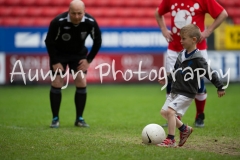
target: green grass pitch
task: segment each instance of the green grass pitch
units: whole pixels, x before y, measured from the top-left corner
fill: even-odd
[[[90,128],[80,128],[74,127],[75,114],[74,99],[75,86],[70,86],[62,92],[62,100],[60,114],[60,126],[57,130],[49,128],[51,120],[51,112],[49,104],[49,86],[0,86],[0,160],[46,160],[50,159],[67,160],[146,160],[173,159],[183,160],[232,159],[240,159],[240,102],[239,104],[240,96],[239,92],[240,88],[240,84],[230,84],[226,91],[226,95],[218,99],[216,90],[213,85],[207,84],[208,96],[205,112],[206,118],[205,123],[205,127],[201,129],[195,127],[193,133],[183,147],[179,148],[162,148],[152,145],[143,145],[141,141],[141,134],[143,127],[150,123],[155,123],[162,124],[166,121],[160,116],[159,112],[165,100],[165,90],[161,91],[161,86],[154,82],[151,84],[129,84],[107,85],[88,85],[88,97],[84,117]],[[193,125],[195,114],[195,105],[194,101],[183,118],[183,122],[189,125]],[[179,141],[179,133],[176,129],[176,140]]]

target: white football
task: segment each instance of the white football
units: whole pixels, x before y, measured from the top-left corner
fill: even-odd
[[[142,131],[142,142],[145,144],[158,144],[162,142],[166,137],[165,131],[164,130],[160,125],[156,124],[149,124],[145,126]]]

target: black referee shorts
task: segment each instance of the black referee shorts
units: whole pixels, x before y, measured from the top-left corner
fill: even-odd
[[[79,61],[83,59],[86,59],[86,56],[78,55],[58,55],[56,59],[55,60],[62,64],[63,68],[64,68],[64,72],[62,72],[64,75],[68,65],[69,68],[69,72],[72,73],[72,71],[76,72],[78,71],[77,68],[79,65]],[[51,58],[50,61],[50,70],[51,68],[53,75],[55,72],[53,70],[53,63],[51,62]],[[88,71],[84,72],[86,74],[87,72]],[[58,71],[58,75],[60,74]]]

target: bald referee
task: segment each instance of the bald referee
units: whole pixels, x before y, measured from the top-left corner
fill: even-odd
[[[74,0],[70,3],[68,12],[64,12],[56,17],[51,21],[45,41],[50,60],[50,69],[52,70],[53,74],[57,74],[56,78],[51,82],[50,97],[50,102],[53,119],[50,128],[59,128],[59,113],[62,95],[61,90],[64,84],[64,80],[60,73],[65,74],[67,65],[69,68],[69,72],[73,71],[76,76],[74,83],[76,87],[75,96],[76,117],[74,125],[78,127],[90,127],[83,118],[83,114],[87,97],[87,87],[86,76],[87,70],[90,64],[98,52],[101,46],[102,41],[100,29],[95,19],[90,15],[85,12],[85,7],[84,3],[80,0]],[[89,34],[93,40],[93,44],[90,51],[85,47],[85,40]]]

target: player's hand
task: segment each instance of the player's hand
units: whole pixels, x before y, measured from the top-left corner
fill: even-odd
[[[204,30],[201,34],[201,36],[199,42],[200,42],[209,37],[211,33],[212,32],[207,31],[209,30]]]
[[[82,70],[83,72],[87,71],[88,67],[89,69],[89,64],[87,60],[85,59],[83,59],[79,61],[79,66],[77,68],[78,70]]]
[[[225,91],[217,91],[218,95],[218,97],[221,97],[225,95]]]
[[[171,42],[173,40],[172,36],[172,32],[170,30],[166,29],[167,30],[162,30],[162,33],[165,38],[167,41],[167,42]]]
[[[165,79],[160,80],[159,78],[158,82],[162,85],[164,85],[166,83]]]
[[[61,63],[57,63],[57,64],[52,65],[54,73],[55,72],[58,70],[59,73],[59,70],[64,71],[64,69]]]

